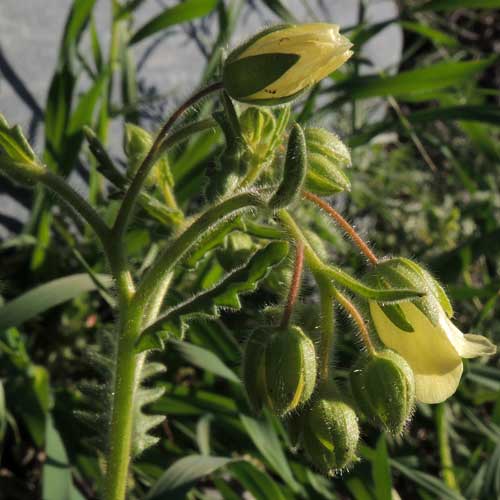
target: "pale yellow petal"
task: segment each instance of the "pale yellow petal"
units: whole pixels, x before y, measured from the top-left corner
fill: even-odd
[[[414,327],[414,332],[406,332],[395,326],[383,312],[376,302],[370,302],[370,312],[378,334],[384,344],[398,353],[408,362],[415,375],[417,400],[424,402],[437,402],[442,401],[454,393],[458,385],[463,368],[461,359],[457,351],[440,324],[434,326],[429,320],[416,306],[409,302],[400,305],[407,320]]]
[[[434,404],[442,402],[452,396],[457,390],[463,370],[463,364],[461,361],[454,369],[444,374],[435,375],[417,374],[415,376],[416,392],[416,399],[423,403]]]

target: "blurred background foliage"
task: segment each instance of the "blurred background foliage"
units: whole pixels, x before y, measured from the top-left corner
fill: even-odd
[[[398,1],[399,16],[376,25],[365,21],[361,7],[358,23],[344,30],[355,45],[357,55],[341,70],[294,105],[295,118],[304,123],[326,125],[345,138],[353,149],[352,194],[331,201],[370,240],[379,255],[401,255],[419,259],[442,280],[454,302],[457,322],[463,331],[477,331],[497,343],[500,337],[500,188],[500,62],[500,2],[496,0]],[[439,406],[418,405],[415,418],[404,436],[395,439],[367,430],[360,450],[361,462],[338,478],[326,479],[310,468],[300,453],[294,453],[280,421],[268,415],[258,418],[252,415],[238,379],[241,345],[265,306],[281,301],[287,278],[286,265],[273,272],[257,294],[245,296],[242,311],[223,314],[220,319],[191,321],[185,344],[170,343],[165,352],[154,354],[168,369],[151,383],[166,390],[148,411],[168,415],[158,433],[160,443],[135,460],[132,498],[222,498],[226,499],[349,498],[361,500],[400,498],[500,499],[500,368],[498,359],[468,361],[460,389],[450,401]],[[93,435],[77,417],[83,410],[96,411],[98,395],[93,398],[83,389],[106,381],[96,369],[114,324],[111,308],[113,297],[101,252],[88,229],[74,226],[45,191],[35,192],[31,215],[22,232],[0,243],[3,306],[0,310],[0,499],[96,499],[103,457],[95,452]],[[160,97],[137,87],[134,43],[168,33],[173,26],[213,17],[219,29],[202,77],[207,81],[216,75],[223,50],[230,44],[243,1],[189,0],[163,8],[146,24],[134,24],[134,15],[143,0],[113,1],[110,53],[104,53],[93,19],[94,0],[75,0],[69,13],[43,114],[45,142],[43,157],[49,167],[67,177],[80,163],[88,173],[90,201],[110,218],[116,208],[113,191],[100,174],[84,140],[83,127],[89,125],[106,144],[111,124],[117,121],[160,123],[166,114]],[[186,214],[199,208],[201,186],[222,144],[219,135],[212,132],[197,136],[170,156],[177,200]],[[216,282],[229,265],[227,249],[239,248],[243,257],[251,250],[252,240],[233,238],[249,228],[236,222],[233,237],[222,235],[214,250],[193,257],[175,276],[172,303]],[[176,211],[140,211],[128,242],[138,266],[145,266],[176,225]],[[360,56],[362,46],[388,25],[399,25],[405,38],[401,63],[383,74],[365,76],[371,61]],[[320,236],[333,260],[360,275],[365,264],[326,217],[304,205],[300,210],[300,219]],[[340,316],[336,374],[342,379],[357,350],[349,321]],[[284,0],[256,0],[288,22],[296,19]],[[304,317],[317,299],[306,281],[303,292]],[[160,183],[149,195],[164,207],[165,195]],[[76,84],[83,74],[89,81],[83,93]],[[82,52],[81,39],[90,36],[90,50]],[[211,111],[208,101],[196,111],[199,116]]]

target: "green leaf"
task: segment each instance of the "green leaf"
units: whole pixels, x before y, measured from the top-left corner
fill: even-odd
[[[267,461],[271,467],[285,482],[295,492],[300,491],[300,486],[294,478],[288,462],[276,432],[269,419],[263,420],[258,420],[242,414],[240,419],[250,437],[259,451]]]
[[[211,373],[213,373],[234,383],[240,384],[241,382],[238,376],[220,360],[220,358],[210,351],[206,349],[196,346],[185,341],[181,342],[171,340],[169,343],[187,362]]]
[[[83,497],[73,485],[72,476],[67,454],[60,436],[55,427],[51,416],[49,415],[46,420],[46,445],[45,450],[47,457],[43,467],[42,476],[42,496],[43,500],[84,500]]]
[[[380,96],[401,96],[428,92],[466,83],[498,60],[495,56],[487,59],[462,62],[441,62],[422,68],[400,72],[393,76],[373,76],[357,77],[346,79],[331,88],[335,91],[343,91],[352,99],[362,99]]]
[[[102,73],[95,81],[88,91],[81,96],[75,109],[71,114],[67,128],[66,135],[72,135],[82,132],[83,127],[91,125],[96,105],[102,94],[102,92],[108,82],[108,77],[107,73]]]
[[[27,292],[1,307],[0,308],[0,330],[19,325],[41,313],[53,307],[75,298],[84,293],[96,290],[97,286],[90,276],[83,273],[68,276],[54,280],[39,286]],[[100,281],[111,287],[112,281],[110,276],[106,275],[99,275]]]
[[[32,163],[36,160],[36,156],[24,135],[19,125],[17,125],[10,128],[8,123],[2,114],[0,112],[0,163],[3,156],[7,156],[10,161],[21,163]]]
[[[258,469],[252,464],[249,462],[242,461],[234,463],[229,466],[230,473],[238,480],[245,490],[252,494],[254,498],[261,500],[285,500],[286,498],[282,491],[273,479],[266,473]]]
[[[375,485],[375,493],[377,500],[392,500],[392,482],[390,466],[385,435],[381,434],[377,442],[376,449],[376,454],[372,463],[372,474]]]
[[[454,48],[458,47],[459,43],[457,39],[441,31],[421,23],[406,21],[402,21],[400,23],[405,30],[413,32],[418,34],[424,37],[429,39],[437,45]]]
[[[433,498],[437,498],[447,500],[464,500],[464,497],[457,492],[449,488],[445,483],[434,476],[405,466],[398,461],[394,460],[391,460],[391,465],[396,469],[404,476],[424,489],[433,495]]]
[[[288,243],[280,241],[269,243],[265,248],[256,252],[243,267],[230,273],[215,286],[195,296],[172,308],[168,311],[142,333],[137,342],[137,348],[138,352],[150,349],[161,348],[163,341],[170,336],[182,337],[187,326],[186,322],[191,318],[203,316],[204,318],[217,317],[221,308],[240,309],[242,305],[238,295],[255,291],[259,282],[267,277],[272,268],[281,262],[288,253]]]
[[[440,11],[445,11],[463,8],[477,9],[500,8],[500,0],[432,0],[416,8],[415,11],[423,11],[427,10]]]
[[[227,457],[196,455],[190,455],[182,458],[169,467],[166,471],[153,486],[145,498],[145,500],[184,500],[188,492],[196,483],[196,481],[231,463],[234,459]]]
[[[130,40],[130,45],[134,44],[158,32],[174,25],[189,21],[207,15],[217,7],[218,0],[187,0],[173,7],[165,9],[162,13],[149,21],[137,30],[132,36]]]

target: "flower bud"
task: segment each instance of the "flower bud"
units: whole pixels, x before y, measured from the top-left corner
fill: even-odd
[[[356,452],[359,440],[359,431],[358,420],[355,412],[351,406],[341,398],[332,394],[321,395],[306,412],[304,419],[304,425],[302,442],[307,456],[314,466],[327,475],[334,475],[347,467],[357,459]]]
[[[126,123],[124,128],[123,147],[128,160],[127,177],[133,178],[153,144],[153,137],[148,131],[134,124]],[[149,186],[156,184],[156,175],[160,170],[171,187],[174,184],[168,163],[167,157],[164,155],[157,163],[152,173],[145,182]]]
[[[316,380],[316,357],[314,345],[298,326],[293,326],[286,328],[264,328],[256,330],[248,339],[245,349],[243,361],[243,380],[251,405],[256,411],[260,411],[264,405],[277,415],[281,416],[291,411],[307,401],[312,394]]]
[[[5,118],[0,113],[0,171],[7,175],[14,181],[26,186],[33,186],[36,181],[36,174],[42,173],[44,168],[39,162],[19,126],[15,126],[11,128]]]
[[[386,350],[375,354],[373,357],[363,359],[350,375],[350,384],[352,394],[358,407],[373,424],[395,435],[400,434],[411,416],[415,403],[415,382],[412,370],[406,361],[393,351]]]
[[[307,128],[305,133],[308,155],[308,166],[306,180],[306,188],[310,191],[321,196],[326,196],[346,190],[350,191],[350,182],[343,169],[351,165],[351,158],[349,150],[336,134],[320,128]]]
[[[295,123],[290,134],[284,166],[283,175],[281,182],[277,190],[269,201],[269,207],[275,209],[285,207],[291,203],[297,196],[301,188],[305,178],[307,157],[305,139],[301,126]]]
[[[312,394],[315,386],[317,369],[315,348],[313,343],[298,326],[293,326],[285,329],[280,329],[271,336],[266,347],[265,360],[265,375],[269,408],[276,414],[281,416],[293,410],[307,401]]]
[[[262,105],[276,105],[291,101],[307,88],[315,84],[330,74],[343,64],[353,53],[349,50],[352,45],[349,40],[340,34],[338,25],[321,23],[298,25],[279,25],[262,31],[245,43],[231,52],[224,64],[222,77],[225,89],[231,97],[239,101]]]
[[[255,412],[260,412],[265,403],[266,397],[265,364],[265,355],[266,345],[272,332],[268,329],[263,328],[254,331],[247,340],[244,351],[242,367],[242,377],[248,398],[251,405]]]
[[[262,160],[265,160],[269,152],[269,148],[272,143],[276,129],[276,120],[272,112],[265,108],[249,107],[240,115],[240,122],[242,134],[245,141],[253,155]]]

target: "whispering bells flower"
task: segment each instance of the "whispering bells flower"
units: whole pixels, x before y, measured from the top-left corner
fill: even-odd
[[[339,25],[323,23],[313,23],[298,25],[281,25],[270,28],[259,33],[247,42],[230,53],[223,67],[223,81],[225,89],[233,99],[244,102],[265,105],[275,105],[291,101],[307,88],[315,84],[333,72],[349,59],[353,53],[350,49],[352,45],[348,39],[339,33]]]
[[[377,333],[384,344],[401,355],[409,363],[415,378],[416,400],[425,403],[439,403],[453,395],[457,389],[463,370],[462,358],[472,358],[494,354],[497,348],[484,336],[462,333],[450,320],[453,313],[449,301],[441,287],[429,273],[408,259],[397,258],[385,261],[379,264],[372,278],[393,287],[410,287],[427,291],[426,296],[416,300],[390,305],[382,305],[374,301],[370,301],[370,312]]]

